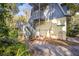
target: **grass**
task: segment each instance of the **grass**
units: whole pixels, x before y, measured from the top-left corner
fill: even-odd
[[[57,40],[53,39],[52,41],[47,41],[50,43],[54,45],[58,45],[65,46],[78,46],[79,44],[79,43],[67,41],[58,39]]]

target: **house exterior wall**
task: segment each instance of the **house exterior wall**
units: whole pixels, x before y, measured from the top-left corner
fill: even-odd
[[[35,27],[35,30],[36,30],[36,35],[43,35],[43,36],[51,37],[56,39],[64,39],[65,40],[66,39],[66,17],[64,16],[64,14],[60,8],[60,6],[57,3],[52,3],[47,5],[46,9],[45,10],[42,10],[42,16],[44,16],[44,18],[41,19],[41,13],[39,13],[41,10],[38,9],[38,10],[34,11],[34,12],[32,11],[31,20],[33,20],[33,21],[37,21],[36,23],[34,23],[36,25]],[[41,21],[39,22],[39,20]],[[36,11],[39,11],[39,12]],[[43,21],[43,20],[45,20]],[[39,24],[37,25],[37,24]],[[38,20],[38,21],[37,21]],[[42,22],[42,23],[41,23]]]
[[[66,23],[65,25],[66,21],[66,17],[61,17],[63,18],[53,19],[52,19],[48,21],[46,21],[42,24],[37,26],[36,29],[36,35],[40,35],[50,37],[57,39],[64,39],[65,41],[66,37]]]

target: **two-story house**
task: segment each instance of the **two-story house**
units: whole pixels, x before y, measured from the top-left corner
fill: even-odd
[[[31,15],[29,21],[29,22],[35,30],[35,35],[40,35],[50,37],[57,39],[66,39],[66,19],[67,11],[67,7],[62,5],[63,4],[55,3],[43,3],[45,4],[41,3],[29,3],[31,4],[28,4],[32,6]]]

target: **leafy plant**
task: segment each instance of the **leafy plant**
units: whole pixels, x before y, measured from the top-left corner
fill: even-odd
[[[7,39],[4,38],[2,39],[0,39],[0,55],[5,56],[24,56],[29,55],[27,56],[31,55],[28,50],[27,46],[26,45],[19,42],[16,42],[16,40],[14,40],[6,38]]]
[[[18,31],[14,25],[13,27],[15,20],[13,18],[14,13],[16,13],[16,8],[17,10],[16,5],[17,4],[9,4],[11,3],[7,4],[9,3],[5,4],[7,3],[2,3],[1,5],[0,3],[0,8],[2,8],[2,12],[0,9],[0,56],[23,56],[30,55],[30,52],[29,54],[28,49],[26,45],[22,43],[18,42],[18,40],[16,40],[18,36]]]

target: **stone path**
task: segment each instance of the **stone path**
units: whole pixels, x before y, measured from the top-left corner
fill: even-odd
[[[75,37],[76,38],[69,38],[66,40],[73,42],[79,43],[79,38]]]
[[[61,46],[47,45],[37,45],[33,47],[35,48],[34,49],[37,51],[39,51],[37,52],[36,51],[35,55],[40,56],[40,55],[43,56],[79,56],[79,46],[71,46],[67,47]],[[39,54],[38,52],[39,52],[40,52]]]
[[[47,43],[43,43],[43,44],[38,42],[34,42],[36,43],[33,43],[32,47],[31,47],[33,51],[34,49],[34,54],[32,55],[37,56],[79,56],[79,46],[59,46],[61,45],[58,46]]]

